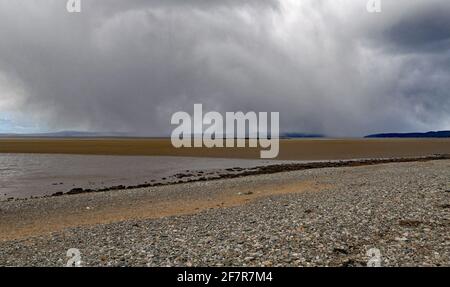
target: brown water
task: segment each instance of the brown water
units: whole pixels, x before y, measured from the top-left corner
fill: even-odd
[[[159,182],[172,182],[177,179],[172,176],[178,173],[197,171],[211,171],[223,173],[228,168],[238,167],[245,168],[278,163],[280,161],[233,159],[176,157],[154,156],[117,156],[83,155],[23,154],[0,154],[0,201],[12,197],[17,198],[50,195],[56,192],[66,192],[74,188],[88,188],[92,189],[108,187],[119,185],[136,185],[155,180]]]

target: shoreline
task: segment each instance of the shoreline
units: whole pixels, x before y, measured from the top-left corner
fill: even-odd
[[[159,182],[156,180],[134,185],[117,185],[108,187],[93,189],[86,189],[78,187],[73,188],[65,192],[57,192],[50,195],[36,196],[21,198],[17,198],[11,197],[0,201],[25,200],[37,198],[43,198],[73,195],[87,193],[97,193],[124,190],[129,190],[162,186],[170,186],[180,184],[196,182],[208,182],[217,180],[237,178],[249,176],[260,175],[293,171],[305,170],[321,168],[333,168],[377,165],[381,164],[437,160],[445,160],[450,159],[450,154],[437,155],[405,158],[358,159],[333,161],[322,161],[303,163],[293,163],[266,165],[247,168],[237,167],[224,169],[210,173],[206,171],[194,171],[186,170],[186,172],[178,173],[172,176],[173,181],[165,182]]]
[[[82,254],[84,266],[365,266],[366,251],[371,248],[379,248],[383,257],[383,266],[450,266],[448,242],[449,194],[450,159],[440,160],[423,160],[358,166],[319,168],[253,175],[242,177],[118,191],[105,193],[90,193],[15,201],[0,202],[0,238],[0,266],[60,266],[65,264],[67,248],[79,248]]]

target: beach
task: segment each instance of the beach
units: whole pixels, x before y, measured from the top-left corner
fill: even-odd
[[[366,266],[369,259],[367,252],[374,247],[380,251],[382,266],[450,266],[450,181],[450,159],[440,159],[355,166],[329,167],[250,175],[241,177],[191,182],[172,185],[9,201],[0,201],[0,266],[64,266],[67,260],[66,253],[69,248],[79,248],[83,266]]]

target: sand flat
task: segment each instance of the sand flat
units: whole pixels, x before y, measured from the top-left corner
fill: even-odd
[[[0,153],[38,153],[63,154],[125,155],[174,156],[208,157],[229,158],[242,158],[255,159],[260,157],[259,148],[183,148],[177,149],[171,146],[170,139],[126,138],[94,138],[82,139],[27,138],[0,139]],[[423,156],[435,154],[450,154],[450,139],[281,139],[280,144],[280,152],[277,160],[329,160],[363,158],[378,158]]]

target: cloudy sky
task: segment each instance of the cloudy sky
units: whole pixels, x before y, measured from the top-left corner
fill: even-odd
[[[192,112],[194,103],[203,103],[206,110],[227,111],[280,111],[280,129],[285,132],[322,133],[337,136],[357,136],[378,132],[394,132],[450,129],[450,0],[382,0],[382,13],[368,13],[365,0],[82,0],[82,13],[67,13],[65,0],[0,0],[0,132],[18,132],[72,130],[129,132],[144,135],[169,135],[171,131],[170,120],[172,113],[182,110]]]

